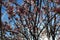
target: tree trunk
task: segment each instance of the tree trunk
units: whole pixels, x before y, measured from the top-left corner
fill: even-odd
[[[52,40],[55,40],[55,36],[56,35],[52,36]]]
[[[1,33],[1,40],[3,40],[3,34],[2,27],[2,23],[0,19],[0,23],[1,29],[0,27]],[[2,0],[0,0],[0,9],[1,11],[2,4]],[[2,13],[0,13],[0,16],[2,16]]]

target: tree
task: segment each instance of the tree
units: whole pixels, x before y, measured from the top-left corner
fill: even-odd
[[[60,4],[53,0],[22,0],[24,1],[22,5],[19,5],[16,0],[11,1],[13,0],[7,0],[9,1],[4,0],[3,2],[2,0],[2,7],[5,7],[5,12],[7,12],[8,16],[8,22],[7,19],[4,23],[2,20],[2,26],[3,30],[2,28],[3,32],[2,36],[3,40],[33,40],[31,39],[35,40],[39,40],[40,37],[41,39],[41,33],[43,37],[43,35],[46,35],[48,39],[49,40],[50,40],[50,38],[51,36],[52,38],[51,39],[53,40],[55,40],[56,36],[58,33],[56,33],[60,31],[58,31],[60,27],[60,21],[59,16],[60,18],[59,11],[60,13],[59,9],[60,10],[59,8],[57,8],[56,4]],[[53,7],[52,7],[50,3],[52,3]],[[12,24],[13,26],[15,28],[12,28]],[[9,32],[9,35],[6,33]],[[43,1],[43,5],[42,3]]]

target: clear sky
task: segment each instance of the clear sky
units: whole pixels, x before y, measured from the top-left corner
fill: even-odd
[[[5,21],[9,22],[8,17],[8,15],[5,9],[6,9],[3,5],[1,9],[2,14],[5,14],[3,15],[2,15],[1,19],[3,23]],[[20,5],[24,4],[23,3],[23,0],[17,0],[16,2]],[[14,30],[14,25],[13,27],[14,23],[12,21],[11,25]],[[53,7],[53,3],[49,3],[51,4],[50,7]],[[42,2],[43,5],[41,6],[44,6],[44,4]],[[9,35],[9,32],[6,33]],[[54,21],[53,20],[53,22],[54,22]],[[42,26],[41,27],[42,29]]]
[[[3,6],[2,7],[1,12],[4,14],[1,19],[3,22],[5,21],[9,22],[8,18],[8,14],[7,14],[6,10],[3,9],[7,9]],[[23,3],[23,0],[16,0],[16,2],[20,5],[24,4]],[[13,27],[14,23],[12,22],[11,21],[11,25],[14,30],[14,25]],[[41,6],[44,6],[44,4],[42,2],[43,5]],[[42,26],[41,25],[41,27],[42,27]]]
[[[1,12],[3,14],[1,18],[1,21],[4,22],[6,21],[9,22],[8,17],[8,15],[5,9],[7,9],[3,6],[2,5]],[[23,0],[17,0],[16,2],[20,5],[22,5],[23,4]],[[13,27],[14,23],[12,23],[14,22],[10,23],[13,29],[14,29],[14,25]],[[11,36],[9,34],[11,33],[7,32],[6,35],[6,36],[8,35]],[[8,0],[6,0],[6,1],[7,1]]]

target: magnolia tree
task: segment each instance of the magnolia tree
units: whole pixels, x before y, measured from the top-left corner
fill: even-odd
[[[19,5],[21,4],[16,1],[21,1],[19,0],[2,0],[2,4],[1,2],[2,6],[1,4],[1,9],[4,9],[2,10],[1,11],[1,18],[3,18],[3,15],[6,14],[8,14],[5,16],[9,16],[5,18],[9,19],[4,21],[4,20],[1,21],[2,25],[1,30],[1,39],[4,40],[44,40],[43,38],[45,38],[44,35],[45,35],[47,39],[45,39],[46,40],[56,40],[54,39],[58,40],[60,38],[56,36],[59,36],[60,34],[59,35],[60,31],[59,28],[60,30],[60,0],[21,0],[22,1],[23,1],[21,5]],[[4,13],[4,10],[5,10],[6,13]]]

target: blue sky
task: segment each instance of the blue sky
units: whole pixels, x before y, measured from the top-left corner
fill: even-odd
[[[8,14],[7,13],[4,9],[6,9],[3,5],[1,11],[3,14],[4,14],[1,19],[3,23],[5,21],[9,22],[8,18]],[[16,0],[16,2],[20,5],[24,4],[23,3],[23,0]],[[11,25],[14,29],[13,25],[15,24],[12,22],[11,22]],[[51,7],[54,7],[52,5],[54,4],[52,3],[51,2]],[[42,5],[43,6],[44,6],[43,2]],[[12,5],[13,7],[13,4]],[[32,8],[33,10],[33,7]]]
[[[9,22],[8,17],[8,15],[5,9],[7,9],[3,6],[2,5],[1,12],[3,14],[1,18],[1,21],[4,22],[6,21]],[[23,4],[23,0],[17,0],[17,2],[20,6],[21,5]],[[14,23],[12,22],[10,23],[13,29],[14,29],[14,25],[13,27]],[[9,35],[10,33],[9,31],[8,33],[7,31],[6,36],[8,35],[11,36]],[[6,1],[7,1],[8,0],[6,0]]]
[[[23,4],[23,0],[17,0],[17,2],[20,6],[21,5]]]
[[[8,20],[7,16],[8,18],[7,12],[4,10],[6,9],[3,5],[1,11],[3,14],[4,14],[1,19],[3,21],[7,21]],[[17,0],[17,2],[20,6],[21,4],[22,6],[23,0]]]
[[[4,9],[6,8],[2,6],[2,8],[1,12],[4,14],[1,20],[4,21],[8,20],[8,18],[6,17],[8,17],[7,13]],[[17,2],[20,6],[21,5],[23,4],[23,0],[17,0]],[[51,3],[51,7],[53,7],[53,4],[52,6],[53,3]],[[44,6],[44,4],[42,2],[43,5],[41,6]]]
[[[8,14],[7,13],[4,9],[6,9],[3,5],[1,9],[2,14],[4,14],[1,18],[2,22],[6,21],[9,22],[8,18]],[[17,2],[20,6],[21,5],[23,4],[23,0],[17,0]],[[14,25],[13,27],[14,23],[12,22],[11,21],[11,25],[14,30]],[[51,4],[50,7],[53,7],[53,3],[49,3]],[[43,5],[41,6],[44,6],[44,4],[42,2]],[[9,35],[9,32],[6,33]],[[33,8],[33,7],[32,6],[32,8]],[[53,20],[53,22],[54,22],[54,21]],[[42,26],[41,25],[41,27],[42,27]]]
[[[9,22],[8,18],[8,14],[7,13],[4,9],[6,9],[3,5],[1,11],[4,15],[1,17],[2,22],[6,21]],[[20,5],[24,4],[23,3],[23,0],[16,0],[16,2]],[[53,3],[51,2],[49,6],[52,7],[53,7]],[[12,28],[15,28],[13,27],[14,23],[12,21],[11,24]],[[44,6],[43,2],[42,1],[42,6]],[[33,9],[33,8],[34,7],[30,8]],[[13,7],[13,4],[12,5]]]

